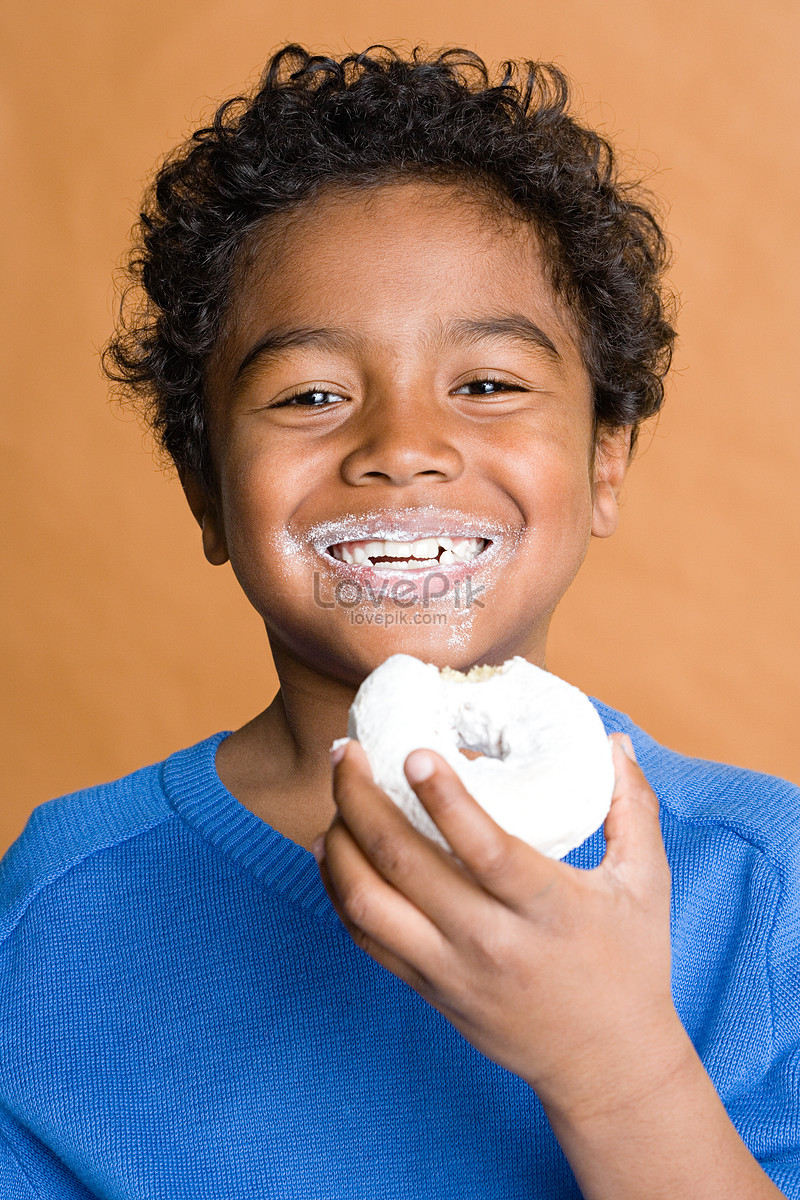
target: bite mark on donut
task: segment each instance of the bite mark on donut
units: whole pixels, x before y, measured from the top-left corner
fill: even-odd
[[[485,664],[473,666],[466,674],[448,666],[441,668],[440,673],[443,677],[450,679],[456,682],[481,682],[497,674],[503,674],[507,663],[497,667]]]

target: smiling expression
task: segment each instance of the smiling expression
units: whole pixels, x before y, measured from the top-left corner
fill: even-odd
[[[541,665],[551,614],[583,561],[591,535],[606,536],[616,527],[616,496],[627,462],[627,430],[601,431],[595,454],[592,389],[569,314],[548,283],[537,239],[529,224],[496,215],[452,185],[405,181],[363,190],[331,190],[270,227],[247,249],[227,326],[208,373],[210,441],[218,480],[218,499],[210,506],[193,479],[183,479],[210,562],[230,560],[241,586],[265,622],[277,658],[298,660],[311,669],[355,684],[390,654],[403,651],[441,665],[461,667],[520,654]]]

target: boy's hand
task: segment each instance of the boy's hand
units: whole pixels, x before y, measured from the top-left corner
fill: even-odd
[[[414,751],[406,761],[406,775],[422,803],[455,852],[456,859],[417,831],[374,781],[360,744],[350,741],[333,774],[338,816],[315,848],[324,884],[339,916],[357,944],[431,1003],[482,1053],[529,1082],[550,1112],[588,1119],[607,1108],[610,1094],[618,1105],[635,1106],[685,1064],[692,1049],[673,1006],[670,985],[669,870],[660,833],[657,799],[635,761],[629,738],[616,734],[612,740],[617,783],[605,825],[606,854],[596,870],[581,870],[546,857],[503,830],[477,805],[444,759],[429,750]]]

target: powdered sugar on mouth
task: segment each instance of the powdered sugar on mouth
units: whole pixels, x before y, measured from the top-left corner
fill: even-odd
[[[430,569],[461,569],[464,565],[485,568],[498,553],[504,541],[513,531],[506,525],[459,510],[445,510],[432,506],[391,510],[377,510],[367,513],[345,515],[332,521],[322,522],[308,530],[306,538],[318,556],[335,568],[355,567],[359,571],[374,569],[377,564],[369,562],[345,562],[342,557],[352,557],[341,549],[357,544],[391,543],[402,548],[397,558],[408,562],[415,542],[443,542],[441,555],[431,546],[432,558],[444,557],[446,562],[430,561]],[[385,560],[392,555],[379,553],[381,575],[395,570],[394,563]],[[410,563],[407,570],[417,573],[424,562]],[[465,551],[466,543],[471,543],[471,550]],[[405,573],[401,566],[396,573]]]
[[[379,607],[447,610],[446,627],[439,627],[438,635],[456,655],[468,643],[474,620],[482,610],[504,567],[511,561],[525,529],[461,510],[443,509],[432,505],[346,514],[303,530],[283,529],[271,539],[275,553],[284,564],[286,576],[296,576],[300,562],[311,568],[315,593],[351,607],[351,597],[362,597],[354,603],[372,612],[379,597]],[[427,538],[445,538],[470,542],[467,553],[478,547],[480,551],[460,560],[419,565],[399,565],[386,561],[347,562],[332,552],[334,547],[363,542],[415,543]]]

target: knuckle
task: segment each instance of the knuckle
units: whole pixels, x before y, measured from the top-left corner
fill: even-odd
[[[488,881],[500,877],[508,870],[510,859],[510,853],[508,845],[496,838],[492,838],[483,842],[474,855],[471,865],[476,872]]]
[[[482,967],[494,975],[505,975],[513,970],[518,951],[517,940],[513,933],[503,921],[490,926],[475,934],[473,940],[473,948]]]
[[[341,912],[339,915],[343,925],[355,946],[372,957],[376,957],[376,945],[370,934],[351,922],[345,913]]]
[[[342,909],[350,921],[356,926],[362,928],[368,924],[372,911],[372,903],[368,888],[359,883],[351,886],[341,897]]]
[[[396,838],[389,834],[382,833],[376,835],[370,842],[368,853],[373,865],[383,874],[388,877],[397,878],[403,875],[405,867],[405,857],[398,845]]]

